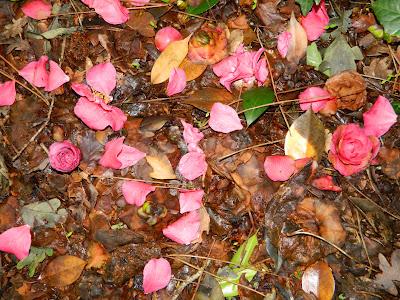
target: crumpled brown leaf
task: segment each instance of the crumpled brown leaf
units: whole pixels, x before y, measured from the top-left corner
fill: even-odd
[[[389,76],[387,75],[393,74],[393,70],[389,68],[391,64],[391,59],[388,55],[387,57],[381,58],[373,58],[371,61],[370,65],[368,66],[363,67],[363,71],[365,75],[367,75],[380,78],[385,79]]]
[[[378,153],[378,157],[382,165],[382,172],[390,178],[395,179],[399,178],[400,176],[400,150],[397,148],[390,148],[382,147]]]
[[[358,109],[363,106],[366,102],[367,96],[366,88],[366,84],[364,80],[360,74],[355,71],[344,71],[328,79],[325,84],[325,87],[331,95],[337,98],[337,103],[338,109],[346,109],[354,111]]]
[[[156,23],[154,16],[150,13],[143,10],[134,10],[130,12],[130,16],[128,21],[126,23],[127,26],[136,31],[143,36],[147,37],[151,37],[155,36],[155,32],[154,28],[150,25]]]
[[[381,288],[393,295],[396,296],[398,295],[398,291],[393,281],[400,281],[400,249],[396,249],[391,256],[391,266],[383,254],[379,253],[378,258],[379,256],[379,267],[382,271],[382,273],[376,275],[375,283]]]

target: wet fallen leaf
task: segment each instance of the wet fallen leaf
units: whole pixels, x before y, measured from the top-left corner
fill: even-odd
[[[206,69],[207,67],[207,65],[203,64],[196,64],[187,58],[185,58],[180,65],[179,68],[184,70],[186,77],[186,81],[190,81],[195,79],[202,75]]]
[[[397,297],[398,291],[394,282],[395,281],[400,282],[400,249],[396,249],[396,250],[392,252],[391,259],[391,265],[388,261],[383,254],[379,253],[378,258],[379,256],[379,267],[382,271],[382,273],[376,275],[375,283],[381,288],[385,290],[389,293]]]
[[[157,179],[173,179],[177,178],[173,170],[170,162],[167,156],[163,154],[158,154],[160,155],[152,156],[146,156],[146,159],[149,164],[153,169],[153,171],[149,174],[152,178]]]
[[[382,147],[379,152],[378,155],[382,165],[382,169],[383,173],[387,175],[389,178],[396,179],[400,177],[400,150],[396,148],[390,148]]]
[[[110,256],[106,251],[101,245],[101,244],[94,242],[92,242],[89,247],[89,257],[88,262],[86,266],[86,269],[95,268],[100,268],[107,263],[107,262],[110,258]]]
[[[326,135],[324,125],[316,115],[310,109],[294,121],[286,135],[285,142],[285,154],[290,156],[295,159],[299,159],[308,157],[313,158],[319,161],[321,158],[325,148]]]
[[[261,87],[253,89],[247,91],[242,94],[243,104],[243,109],[251,109],[251,108],[270,103],[272,103],[275,97],[274,92],[270,88],[266,87]],[[247,126],[249,126],[261,116],[267,109],[267,107],[263,107],[247,111],[244,113],[247,122]]]
[[[228,48],[229,54],[231,54],[235,52],[239,45],[243,43],[244,37],[244,35],[243,30],[237,29],[231,31],[228,40]]]
[[[178,68],[186,56],[188,52],[188,42],[191,36],[191,35],[182,40],[171,42],[167,47],[160,55],[155,62],[152,69],[151,74],[151,84],[158,84],[163,82],[169,79],[170,74],[173,68]]]
[[[219,102],[223,104],[227,104],[231,103],[234,99],[233,95],[224,89],[209,87],[196,91],[192,94],[186,99],[183,101],[192,105],[197,108],[210,113],[212,107],[214,103]]]
[[[86,264],[86,262],[80,258],[70,255],[66,255],[57,257],[49,263],[43,273],[40,277],[45,280],[47,284],[60,288],[71,284],[75,282],[80,276]]]
[[[306,269],[302,277],[302,288],[305,292],[314,294],[319,300],[331,300],[333,296],[335,288],[335,283],[331,268],[324,262],[320,261],[312,265]]]
[[[137,31],[142,35],[146,37],[151,37],[155,36],[155,31],[153,26],[151,25],[156,23],[154,16],[150,13],[144,10],[134,10],[130,12],[130,16],[128,21],[126,23],[127,26],[132,29]]]

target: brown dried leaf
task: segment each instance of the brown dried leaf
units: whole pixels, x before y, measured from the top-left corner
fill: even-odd
[[[27,17],[23,17],[18,19],[17,20],[13,19],[11,24],[9,24],[5,25],[4,30],[2,30],[1,35],[2,35],[6,38],[14,37],[21,34],[23,31],[23,27],[27,24],[28,20],[28,18]]]
[[[331,268],[325,262],[319,261],[321,262],[317,262],[306,269],[302,277],[302,288],[305,292],[314,294],[319,300],[331,300],[333,296],[335,288],[335,283]]]
[[[302,57],[306,54],[307,44],[308,46],[308,41],[306,33],[304,29],[301,25],[296,19],[293,12],[291,18],[289,22],[289,26],[287,31],[291,33],[291,40],[289,44],[287,55],[286,57],[288,61],[296,65]]]
[[[146,156],[146,159],[148,163],[153,169],[153,171],[149,174],[152,178],[157,179],[175,179],[176,177],[170,162],[168,158],[165,154],[159,154],[155,156]]]
[[[386,79],[390,74],[393,74],[393,70],[389,68],[392,62],[390,57],[388,56],[389,57],[379,58],[373,58],[371,61],[370,65],[368,66],[363,67],[363,71],[365,75]]]
[[[398,296],[398,291],[393,281],[400,281],[400,249],[396,249],[391,256],[391,266],[383,254],[379,253],[378,258],[379,256],[379,267],[382,271],[382,273],[376,275],[376,279],[375,282],[378,286],[394,296]]]
[[[185,73],[186,77],[186,81],[190,81],[195,79],[202,75],[206,69],[207,67],[207,65],[203,64],[196,64],[187,58],[185,58],[180,65],[179,68],[183,69]]]
[[[234,53],[239,46],[239,45],[243,43],[244,37],[244,35],[243,30],[237,29],[231,31],[228,40],[228,50],[229,54],[230,54]]]
[[[257,16],[262,22],[265,26],[269,27],[272,31],[276,31],[280,26],[282,21],[284,20],[281,16],[279,12],[277,10],[277,5],[276,1],[259,1],[256,8],[255,12]]]
[[[393,179],[398,179],[400,176],[400,150],[396,148],[390,148],[382,147],[379,152],[378,156],[381,162],[382,166],[382,170],[384,174]]]
[[[85,261],[75,256],[69,255],[65,255],[57,257],[49,263],[41,276],[41,278],[45,280],[48,285],[58,287],[63,287],[71,284],[75,282],[80,276],[86,264]]]
[[[151,37],[155,36],[155,32],[154,28],[150,25],[156,23],[154,16],[150,13],[144,10],[134,10],[130,12],[130,16],[128,22],[127,20],[126,25],[132,29],[137,31],[143,36],[147,37]]]
[[[89,257],[88,262],[86,266],[86,269],[95,268],[100,268],[105,265],[110,258],[110,256],[103,247],[99,243],[93,242],[92,242],[89,247]]]
[[[186,99],[183,101],[192,105],[197,108],[204,111],[209,112],[214,103],[219,102],[224,104],[228,104],[234,100],[234,96],[230,93],[224,89],[209,87],[207,87],[201,90],[197,90]]]

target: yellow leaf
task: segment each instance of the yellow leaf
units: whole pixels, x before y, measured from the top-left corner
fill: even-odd
[[[190,81],[195,79],[202,75],[207,67],[207,65],[203,64],[196,64],[187,58],[185,58],[180,65],[179,68],[183,69],[185,73],[186,77],[186,81]]]
[[[86,265],[85,261],[75,256],[68,255],[64,255],[55,258],[49,263],[41,276],[46,282],[49,286],[62,287],[72,284],[80,277],[82,271]]]
[[[178,68],[186,56],[188,52],[188,42],[191,36],[190,34],[189,36],[182,40],[171,42],[167,47],[160,55],[155,62],[152,69],[151,74],[151,84],[157,84],[167,81],[173,68]]]
[[[149,174],[152,178],[157,179],[173,179],[177,178],[173,170],[170,162],[168,158],[165,154],[160,154],[156,156],[151,156],[147,155],[146,158],[147,161],[153,169],[153,171]]]
[[[88,264],[86,265],[86,269],[95,268],[101,268],[110,258],[110,256],[106,251],[101,244],[95,242],[91,242],[88,252],[89,254]]]

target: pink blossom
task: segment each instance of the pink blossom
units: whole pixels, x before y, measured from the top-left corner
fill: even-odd
[[[202,205],[202,199],[204,195],[204,191],[202,190],[181,190],[179,195],[180,212],[181,214],[199,209]]]
[[[324,0],[321,0],[319,5],[314,4],[311,11],[307,15],[306,17],[302,18],[301,23],[302,26],[305,30],[309,41],[313,41],[318,39],[325,31],[325,27],[329,24],[329,17],[327,13]]]
[[[205,154],[201,152],[190,152],[186,154],[180,159],[178,166],[178,169],[182,176],[188,180],[193,180],[199,177],[200,176],[204,175],[207,169],[207,164],[205,158]]]
[[[11,81],[7,81],[3,83],[0,83],[0,106],[6,106],[11,105],[15,102],[16,96],[15,81],[13,80]]]
[[[129,18],[129,12],[127,8],[121,5],[120,0],[82,0],[83,3],[87,5],[91,8],[95,9],[95,12],[101,16],[107,23],[115,25],[125,23]]]
[[[23,4],[21,8],[24,14],[34,19],[35,19],[39,20],[48,18],[51,14],[52,9],[52,5],[46,1],[42,0],[29,0]]]
[[[70,172],[74,170],[79,164],[81,159],[81,154],[80,149],[70,142],[70,141],[66,140],[62,142],[56,142],[50,145],[49,150],[49,158],[51,167],[56,170],[62,172]]]
[[[144,268],[143,273],[143,285],[144,293],[147,294],[157,291],[166,287],[171,279],[171,267],[169,262],[163,258],[158,259],[152,259],[148,261]]]
[[[223,104],[219,102],[216,102],[211,109],[209,121],[210,126],[214,131],[226,133],[230,133],[230,132],[243,129],[243,125],[242,125],[237,113],[233,108],[227,105]]]
[[[123,169],[130,166],[134,165],[140,160],[144,158],[147,155],[133,147],[123,144],[125,137],[121,137],[112,140],[108,142],[105,146],[105,151],[99,162],[102,166],[111,168],[116,169]]]
[[[299,98],[300,108],[305,111],[311,108],[314,112],[318,112],[319,111],[325,107],[329,101],[334,101],[332,96],[329,93],[329,92],[321,88],[317,87],[309,87],[301,93],[299,94]]]
[[[141,182],[131,181],[125,181],[122,185],[122,189],[123,195],[127,203],[132,204],[138,206],[142,206],[146,199],[146,196],[151,192],[155,191],[155,187],[149,184]]]
[[[260,59],[265,49],[261,48],[257,51],[245,51],[243,45],[240,45],[236,50],[236,52],[213,66],[213,72],[220,78],[220,82],[227,90],[231,91],[231,84],[236,81],[243,80],[247,84],[251,84],[256,80],[260,87],[266,80],[268,75],[268,71],[266,67],[266,62],[265,58]]]
[[[382,96],[379,96],[372,107],[366,112],[363,115],[364,126],[366,135],[372,135],[378,137],[380,137],[386,133],[391,127],[391,126],[397,122],[397,116],[395,112],[388,99]]]
[[[204,134],[190,124],[185,122],[184,120],[180,120],[184,128],[183,135],[183,137],[187,145],[190,152],[202,152],[202,150],[198,147],[198,143],[204,138]]]
[[[177,68],[173,68],[171,71],[167,88],[166,92],[167,96],[171,96],[176,94],[182,92],[186,86],[186,75],[183,69]]]
[[[329,175],[325,175],[325,176],[320,177],[313,180],[312,182],[312,186],[318,189],[323,190],[327,190],[336,192],[340,192],[342,191],[341,187],[337,186],[333,181],[333,177]]]
[[[0,234],[0,251],[2,251],[13,254],[20,260],[24,259],[28,256],[31,244],[31,238],[30,227],[27,225],[22,225],[24,226],[14,227],[9,229]]]
[[[183,216],[173,223],[169,225],[163,230],[163,234],[170,239],[178,243],[187,245],[198,238],[200,234],[199,229],[200,231],[200,214],[198,210],[192,211],[187,214]]]
[[[283,31],[278,37],[277,45],[278,51],[283,59],[284,58],[287,56],[287,55],[292,35],[290,32],[286,31]]]
[[[267,156],[264,163],[264,169],[267,175],[271,180],[276,181],[286,181],[297,171],[295,163],[295,160],[289,156],[285,156],[275,155],[273,156]]]

